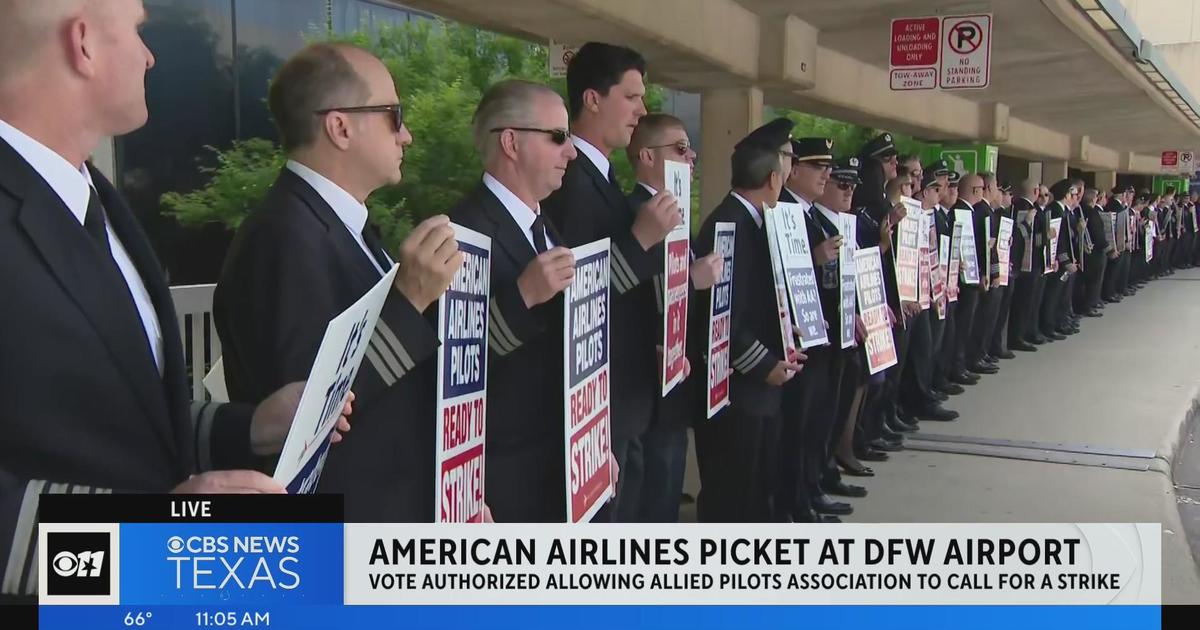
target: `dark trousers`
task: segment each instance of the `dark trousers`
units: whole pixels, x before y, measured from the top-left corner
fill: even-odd
[[[949,310],[947,309],[946,318],[939,318],[936,305],[928,311],[928,318],[930,327],[932,350],[931,359],[928,366],[928,382],[930,386],[930,393],[940,383],[939,374],[943,349],[947,343],[947,337]]]
[[[1100,303],[1102,290],[1108,279],[1109,260],[1106,253],[1102,251],[1095,251],[1089,256],[1088,265],[1085,274],[1084,307],[1085,311],[1093,309]]]
[[[768,494],[770,486],[768,479],[777,456],[779,415],[762,415],[747,413],[731,405],[710,420],[700,421],[695,428],[696,449],[701,486],[697,499],[697,513],[699,522],[766,522],[771,520],[771,509]]]
[[[1042,337],[1040,330],[1041,326],[1040,318],[1049,276],[1045,275],[1043,271],[1035,270],[1034,286],[1027,323],[1027,329],[1026,333],[1027,339],[1036,339]]]
[[[1121,265],[1122,255],[1115,258],[1106,260],[1104,277],[1102,283],[1102,299],[1109,300],[1115,298],[1119,291],[1118,287],[1121,269]]]
[[[949,377],[954,375],[955,353],[957,342],[957,316],[959,303],[955,301],[947,304],[947,316],[943,323],[943,329],[940,347],[936,356],[934,378],[933,382],[935,387],[941,387],[949,384]]]
[[[812,490],[825,448],[819,436],[827,435],[836,419],[837,380],[840,376],[840,363],[836,351],[828,346],[820,346],[805,351],[808,357],[804,369],[783,386],[782,428],[779,440],[780,452],[777,462],[776,479],[774,487],[774,508],[781,521],[811,510]]]
[[[1012,302],[1008,326],[1008,340],[1010,345],[1015,342],[1025,342],[1029,334],[1031,327],[1029,322],[1031,309],[1035,294],[1037,275],[1032,272],[1019,273],[1014,280]]]
[[[619,475],[616,486],[616,497],[598,511],[592,522],[636,522],[637,516],[641,502],[641,490],[644,478],[643,446],[641,440],[641,436],[627,437],[614,436],[611,447],[613,456],[619,468]]]
[[[1131,282],[1131,276],[1133,282],[1138,283],[1143,282],[1147,280],[1146,274],[1147,270],[1144,256],[1144,252],[1140,251],[1134,252],[1127,252],[1121,255],[1119,262],[1119,270],[1117,284],[1116,288],[1119,295],[1127,291]]]
[[[961,285],[955,322],[956,336],[952,373],[961,373],[974,363],[969,358],[972,334],[980,301],[981,292],[978,286],[970,285]]]
[[[1048,336],[1059,328],[1058,321],[1060,301],[1063,295],[1066,283],[1061,280],[1065,272],[1061,269],[1045,277],[1045,286],[1040,310],[1039,329],[1043,335]]]
[[[924,409],[936,400],[932,392],[932,381],[934,354],[934,340],[930,318],[937,316],[929,309],[910,319],[908,362],[901,383],[898,401],[907,413],[913,414]]]
[[[561,437],[507,448],[488,448],[486,458],[486,501],[496,521],[521,523],[540,522],[565,522],[567,518],[565,478],[563,456],[564,442]]]
[[[1012,273],[1010,273],[1008,285],[999,289],[1002,293],[999,310],[989,345],[988,352],[994,356],[998,356],[1007,353],[1008,329],[1016,283]]]
[[[1003,300],[1003,291],[999,288],[991,288],[987,291],[979,293],[979,303],[977,307],[975,324],[972,329],[971,342],[968,353],[967,360],[969,365],[978,363],[989,350],[994,330],[999,316],[1001,304]]]
[[[877,423],[873,424],[874,432],[868,436],[871,441],[881,436],[884,423],[897,417],[898,413],[899,394],[908,358],[909,344],[912,322],[911,318],[906,324],[899,324],[892,329],[897,352],[897,364],[885,371],[885,379],[876,397],[874,406],[878,413]]]
[[[1057,315],[1055,319],[1056,329],[1065,327],[1071,320],[1073,313],[1073,306],[1074,287],[1078,273],[1073,273],[1066,276],[1066,281],[1062,283]]]
[[[687,430],[689,415],[687,391],[676,390],[657,401],[655,418],[640,439],[643,466],[638,511],[629,517],[638,522],[677,522],[686,469],[688,438]]]

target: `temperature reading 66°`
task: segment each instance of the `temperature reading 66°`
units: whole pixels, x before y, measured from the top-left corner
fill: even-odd
[[[141,627],[146,625],[146,624],[153,616],[152,612],[136,612],[129,611],[125,616],[123,621],[126,627]]]

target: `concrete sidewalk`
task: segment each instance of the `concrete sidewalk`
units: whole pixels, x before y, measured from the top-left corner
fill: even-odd
[[[853,501],[856,511],[846,522],[1161,522],[1163,527],[1163,597],[1165,603],[1200,603],[1200,577],[1182,523],[1172,476],[1172,466],[1184,423],[1200,393],[1200,270],[1188,270],[1150,284],[1132,298],[1106,308],[1104,318],[1085,318],[1082,333],[1001,362],[1001,370],[945,404],[961,413],[961,419],[948,423],[924,422],[905,452],[894,453],[890,461],[872,465],[877,477],[847,480],[867,486],[871,496]],[[1185,508],[1194,508],[1194,522],[1200,526],[1200,504],[1181,494]],[[697,491],[693,465],[689,471],[689,493]]]

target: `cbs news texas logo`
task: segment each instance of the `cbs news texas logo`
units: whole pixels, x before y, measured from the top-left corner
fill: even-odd
[[[107,605],[119,603],[119,537],[117,524],[44,524],[39,525],[38,561],[39,603],[45,605],[83,604],[88,605]]]

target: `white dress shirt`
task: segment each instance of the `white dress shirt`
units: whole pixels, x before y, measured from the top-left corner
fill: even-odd
[[[610,167],[610,161],[601,151],[585,140],[577,136],[572,136],[572,142],[578,151],[584,154],[595,166],[603,177],[608,178]]]
[[[85,167],[72,165],[60,155],[4,121],[0,119],[0,137],[10,145],[43,179],[59,197],[82,227],[85,220],[92,187],[91,175]],[[164,358],[162,330],[152,300],[136,267],[120,239],[115,232],[110,221],[106,221],[106,230],[113,258],[131,293],[156,364],[161,375]]]
[[[368,211],[365,205],[360,202],[339,186],[314,170],[294,160],[288,160],[286,167],[310,185],[333,210],[363,252],[382,278],[385,271],[368,248],[362,235],[363,230],[368,219]],[[384,257],[391,263],[391,258],[384,251]]]
[[[489,173],[484,172],[483,181],[484,185],[494,194],[509,213],[532,248],[536,251],[532,234],[532,225],[540,213],[540,205],[536,208],[531,208],[522,201],[503,184]],[[543,227],[543,232],[548,250],[555,246],[549,234]]]
[[[819,204],[814,204],[814,207],[834,226],[840,231],[840,218],[837,213]],[[822,231],[825,232],[824,228],[819,225]],[[829,237],[829,234],[825,235]]]

